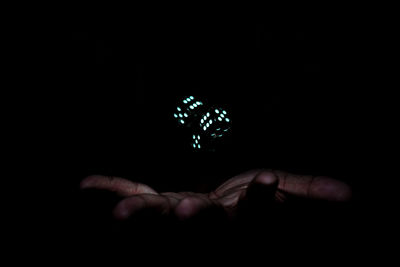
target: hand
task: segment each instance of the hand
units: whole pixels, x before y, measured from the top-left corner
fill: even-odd
[[[81,189],[90,188],[101,189],[114,192],[123,198],[114,209],[113,213],[116,219],[125,220],[143,211],[152,211],[161,215],[171,215],[183,220],[193,217],[205,211],[218,210],[232,218],[237,214],[241,204],[263,206],[273,203],[286,203],[294,199],[305,199],[338,202],[348,201],[351,197],[351,190],[347,184],[327,177],[296,175],[280,171],[276,171],[257,169],[240,174],[230,179],[213,191],[209,193],[181,192],[177,193],[171,192],[159,193],[147,185],[130,181],[119,177],[89,176],[81,182]]]

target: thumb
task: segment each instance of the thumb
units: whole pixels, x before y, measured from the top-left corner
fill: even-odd
[[[254,177],[254,178],[249,184],[247,189],[241,195],[238,207],[238,212],[245,216],[240,217],[254,218],[258,221],[264,221],[265,216],[270,217],[273,210],[275,210],[275,196],[277,191],[278,183],[278,177],[271,172],[266,171],[262,171]]]
[[[250,183],[247,189],[244,193],[243,197],[246,201],[250,203],[264,206],[274,201],[275,196],[277,189],[279,181],[278,177],[274,173],[267,171],[263,171],[258,174],[255,177]]]

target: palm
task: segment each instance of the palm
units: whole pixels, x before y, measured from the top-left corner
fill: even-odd
[[[191,192],[169,192],[159,193],[147,185],[137,183],[121,178],[116,177],[94,176],[88,177],[82,181],[81,188],[93,188],[104,189],[115,192],[125,198],[118,203],[114,210],[115,217],[119,219],[125,219],[135,215],[139,212],[145,210],[151,210],[164,215],[175,215],[179,218],[186,219],[194,216],[205,210],[217,209],[229,216],[235,215],[241,202],[247,200],[253,195],[259,195],[257,200],[266,201],[286,202],[288,196],[292,195],[305,198],[320,199],[330,201],[345,201],[349,199],[351,193],[348,186],[336,180],[325,177],[301,176],[278,171],[252,170],[247,172],[240,174],[228,180],[215,190],[207,194]]]

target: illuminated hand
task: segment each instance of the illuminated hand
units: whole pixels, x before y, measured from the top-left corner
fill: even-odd
[[[285,203],[295,199],[309,199],[333,202],[340,202],[349,201],[352,192],[347,184],[327,177],[296,175],[280,171],[274,171],[258,169],[249,171],[238,175],[228,180],[215,190],[209,193],[181,192],[177,193],[171,192],[159,193],[150,187],[146,185],[130,181],[122,178],[101,176],[90,176],[81,181],[81,189],[88,188],[103,189],[114,192],[124,198],[115,207],[113,213],[116,218],[121,220],[130,218],[144,211],[151,211],[161,215],[171,215],[183,220],[193,217],[205,211],[218,210],[231,217],[236,216],[241,204],[262,206],[274,203]]]

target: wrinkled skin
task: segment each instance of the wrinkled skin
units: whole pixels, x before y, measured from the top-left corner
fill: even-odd
[[[228,180],[211,193],[179,192],[169,192],[159,193],[147,185],[130,181],[119,177],[89,176],[81,182],[81,189],[91,188],[107,190],[115,193],[124,198],[114,208],[113,214],[116,219],[123,220],[136,216],[142,211],[151,211],[161,215],[173,216],[183,220],[191,218],[202,212],[210,210],[217,210],[230,218],[237,216],[238,210],[242,203],[252,204],[251,200],[255,200],[258,206],[271,203],[286,203],[295,199],[304,199],[331,202],[342,202],[349,201],[351,197],[351,189],[344,183],[329,177],[297,175],[279,171],[256,169],[238,175]]]

